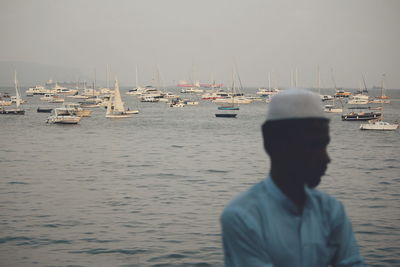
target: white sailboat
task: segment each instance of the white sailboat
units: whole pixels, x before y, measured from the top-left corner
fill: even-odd
[[[11,109],[1,108],[0,110],[0,114],[4,114],[19,115],[23,115],[25,114],[25,110],[20,107],[22,102],[22,101],[19,90],[18,85],[17,77],[17,73],[15,71],[14,81],[16,93],[15,101],[16,105],[16,108],[9,108]]]
[[[131,95],[139,95],[144,92],[145,88],[140,86],[138,80],[138,68],[136,65],[136,69],[135,84],[135,88],[131,89],[127,92],[126,93],[126,94]]]
[[[321,92],[321,84],[320,69],[318,64],[317,67],[317,81],[316,85],[318,89],[318,92],[322,101],[324,101],[333,100],[333,96],[329,95],[322,95]]]
[[[125,118],[132,117],[132,115],[127,113],[124,107],[124,104],[121,97],[119,89],[119,84],[117,78],[115,81],[115,86],[114,93],[110,98],[108,102],[106,114],[106,118]]]

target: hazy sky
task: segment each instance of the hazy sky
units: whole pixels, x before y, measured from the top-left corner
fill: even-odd
[[[23,61],[79,68],[84,74],[91,75],[96,68],[98,79],[106,80],[106,65],[110,64],[113,75],[117,75],[122,85],[133,85],[135,80],[135,65],[139,67],[139,79],[142,85],[150,82],[158,68],[164,84],[174,84],[181,80],[189,80],[192,76],[206,83],[213,78],[218,82],[229,83],[234,57],[237,64],[242,82],[248,86],[267,85],[267,72],[273,73],[272,77],[281,87],[290,86],[291,71],[297,68],[299,85],[307,87],[315,85],[317,64],[321,67],[322,86],[333,87],[331,76],[332,69],[337,86],[358,87],[363,73],[368,86],[379,85],[382,73],[386,73],[386,85],[390,88],[400,88],[400,0],[200,0],[137,0],[117,1],[92,0],[88,1],[60,0],[56,1],[42,0],[0,0],[0,61]]]

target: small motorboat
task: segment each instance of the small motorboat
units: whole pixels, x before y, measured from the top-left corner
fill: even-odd
[[[54,108],[42,108],[38,107],[37,110],[38,113],[51,113],[53,109]]]
[[[223,113],[217,114],[219,113],[215,114],[216,117],[225,118],[236,118],[237,114],[227,113],[221,114]]]

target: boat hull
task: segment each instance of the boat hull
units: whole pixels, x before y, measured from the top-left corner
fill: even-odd
[[[385,122],[376,122],[374,123],[361,124],[360,126],[360,130],[367,130],[384,131],[393,131],[399,128],[399,124],[392,124]]]
[[[51,113],[53,109],[51,108],[37,108],[37,112],[40,113]]]
[[[380,113],[368,113],[360,114],[354,113],[356,114],[345,114],[341,116],[341,119],[344,121],[366,121],[380,118],[382,114]]]
[[[127,118],[134,117],[130,114],[110,114],[106,115],[106,118]]]
[[[78,124],[81,118],[80,117],[70,116],[72,117],[66,116],[57,116],[59,117],[54,117],[48,118],[47,123],[60,124]]]
[[[25,110],[17,109],[0,109],[0,114],[9,115],[23,115],[25,114]]]
[[[219,110],[238,110],[241,108],[237,107],[218,107]]]
[[[215,114],[216,117],[223,118],[236,118],[237,114]]]

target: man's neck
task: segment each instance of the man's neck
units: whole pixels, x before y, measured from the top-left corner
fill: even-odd
[[[302,211],[304,207],[306,199],[306,196],[303,184],[298,184],[294,182],[295,180],[296,182],[295,177],[289,177],[278,172],[274,172],[274,171],[272,168],[270,174],[274,182],[282,192],[285,195]]]

